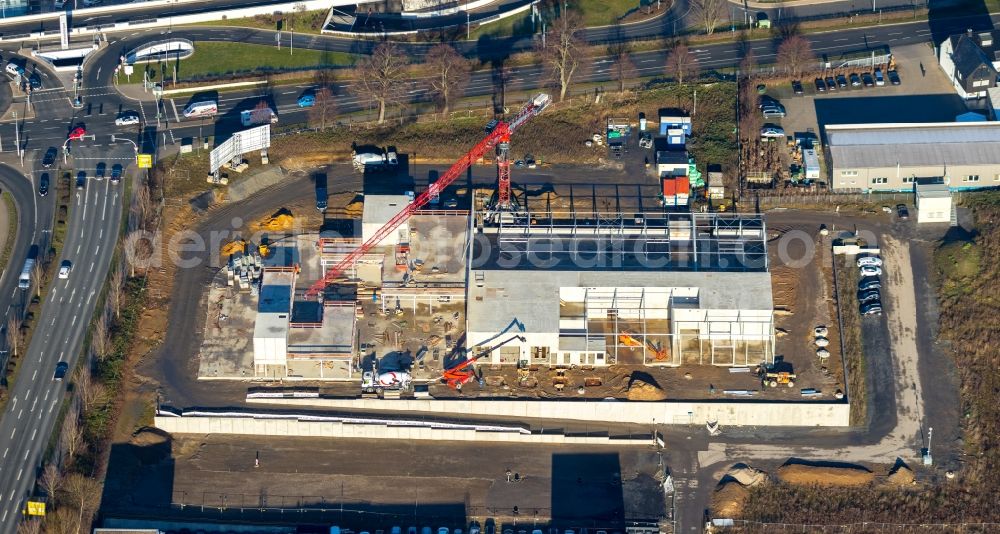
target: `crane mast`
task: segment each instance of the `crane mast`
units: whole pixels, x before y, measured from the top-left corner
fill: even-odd
[[[435,182],[429,185],[428,189],[418,196],[384,225],[371,237],[325,273],[324,277],[308,288],[305,295],[311,297],[321,295],[326,286],[334,281],[357,261],[408,220],[412,214],[427,204],[460,176],[472,165],[498,144],[507,162],[506,166],[502,165],[498,155],[498,197],[501,201],[497,207],[510,207],[510,184],[509,161],[506,156],[511,134],[528,120],[541,112],[551,101],[550,96],[542,92],[532,98],[509,122],[502,121],[470,150],[458,160]]]

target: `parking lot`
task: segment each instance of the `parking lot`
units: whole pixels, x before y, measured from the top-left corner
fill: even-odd
[[[861,78],[864,73],[871,74],[871,69],[860,68],[831,70],[802,76],[802,94],[796,95],[790,84],[768,88],[761,104],[776,99],[784,109],[785,117],[765,117],[764,122],[781,127],[785,136],[797,138],[814,136],[825,143],[824,127],[829,124],[881,123],[898,122],[937,122],[954,121],[957,116],[968,111],[965,103],[956,93],[935,59],[932,49],[927,45],[912,45],[892,50],[894,66],[901,84],[893,85],[883,64],[884,85],[867,87]],[[835,84],[836,88],[818,92],[815,77],[837,79],[841,76],[847,87]],[[793,158],[792,151],[779,147],[782,174],[789,177],[789,165],[799,162]],[[859,85],[852,86],[851,74],[857,74]],[[822,150],[817,150],[821,163],[821,169],[825,169]],[[825,170],[820,173],[820,181],[827,181]]]

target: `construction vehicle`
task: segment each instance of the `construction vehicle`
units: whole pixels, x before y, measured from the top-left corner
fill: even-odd
[[[510,136],[521,125],[544,110],[551,100],[548,94],[540,93],[534,97],[508,122],[501,121],[490,133],[456,162],[425,190],[365,242],[326,272],[325,276],[312,285],[305,293],[307,297],[321,297],[324,288],[335,281],[357,261],[409,219],[412,214],[429,203],[431,199],[438,196],[473,164],[484,156],[488,150],[492,149],[505,140],[509,143]],[[504,164],[498,156],[498,206],[503,207],[505,198],[509,205],[510,195],[509,160],[504,159]]]
[[[642,342],[628,332],[623,332],[618,335],[619,343],[628,347],[638,348],[643,347],[653,355],[656,361],[661,361],[666,360],[668,356],[666,348],[658,348],[650,341]]]
[[[789,371],[777,371],[773,368],[764,364],[757,365],[756,371],[761,380],[762,386],[776,387],[780,384],[791,388],[795,386],[796,374]]]
[[[391,149],[371,149],[364,152],[356,152],[352,153],[352,162],[355,169],[364,172],[387,170],[394,168],[398,165],[398,158],[396,152]]]
[[[379,390],[395,390],[406,389],[412,381],[411,374],[404,372],[392,371],[380,373],[376,375],[374,371],[365,371],[362,377],[362,391],[365,393],[374,393]]]
[[[220,253],[224,258],[239,253],[245,253],[247,244],[246,240],[240,239],[236,239],[222,246]]]
[[[485,350],[478,352],[473,356],[444,371],[441,378],[451,389],[461,390],[462,385],[473,379],[476,375],[473,365],[476,361],[490,354],[501,347],[512,341],[517,340],[523,343],[526,342],[525,336],[515,335],[506,340]],[[472,351],[476,351],[476,347],[473,347]]]

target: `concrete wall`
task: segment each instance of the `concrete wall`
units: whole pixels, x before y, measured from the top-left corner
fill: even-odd
[[[568,436],[561,434],[526,434],[517,432],[479,431],[472,429],[438,428],[403,426],[390,426],[382,424],[358,424],[324,421],[306,421],[294,419],[262,419],[228,416],[193,417],[156,416],[153,423],[156,427],[172,434],[224,434],[266,436],[328,437],[351,439],[394,439],[417,440],[500,442],[517,443],[597,445],[630,445],[647,446],[652,444],[652,437],[639,439],[590,436]]]
[[[372,410],[377,411],[438,413],[453,416],[458,414],[491,417],[535,418],[588,421],[597,423],[686,424],[702,425],[709,421],[715,421],[724,426],[811,426],[840,427],[849,426],[849,404],[845,402],[811,402],[789,403],[744,401],[738,402],[667,402],[587,401],[523,401],[418,399],[412,400],[350,399],[248,399],[248,402],[294,406],[312,406],[330,409]]]

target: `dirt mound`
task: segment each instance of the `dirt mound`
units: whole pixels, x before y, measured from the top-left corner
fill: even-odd
[[[254,227],[261,230],[272,231],[277,231],[288,230],[292,228],[294,224],[294,218],[288,210],[284,209],[280,209],[270,216],[263,219],[257,222]]]
[[[886,481],[886,485],[901,487],[906,487],[915,484],[915,477],[913,471],[904,464],[899,464],[888,474]]]
[[[800,464],[787,464],[778,469],[777,476],[781,481],[789,484],[800,485],[845,486],[858,486],[868,484],[875,478],[873,473],[861,467],[851,467],[847,466],[841,467]]]
[[[159,445],[170,441],[170,435],[158,429],[147,427],[142,429],[141,429],[131,437],[130,442],[132,445],[141,446]]]
[[[631,401],[660,401],[665,400],[667,396],[663,389],[650,377],[646,376],[637,376],[633,375],[628,387],[627,394],[627,399]]]
[[[734,518],[740,516],[745,502],[749,495],[749,491],[739,483],[735,481],[730,481],[719,486],[713,494],[711,500],[710,507],[712,511],[712,516],[720,518]]]
[[[767,481],[767,473],[749,466],[739,464],[728,471],[727,475],[731,477],[744,486],[751,487],[761,484]]]

